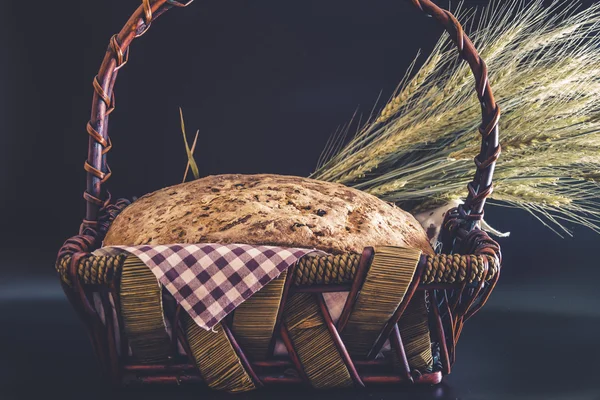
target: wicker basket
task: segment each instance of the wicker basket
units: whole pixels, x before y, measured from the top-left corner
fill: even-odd
[[[455,359],[455,348],[464,323],[484,305],[499,278],[501,261],[500,247],[476,226],[482,217],[486,197],[491,193],[495,163],[499,155],[498,128],[499,111],[488,83],[486,66],[454,16],[428,0],[410,0],[419,10],[439,21],[453,38],[461,57],[469,63],[475,77],[477,94],[482,107],[481,152],[475,159],[477,169],[465,204],[448,212],[442,230],[443,254],[425,255],[413,249],[365,247],[363,253],[303,258],[223,321],[216,334],[199,329],[169,294],[159,288],[154,278],[140,260],[132,256],[99,256],[91,253],[100,247],[112,220],[130,203],[122,199],[113,203],[101,187],[112,174],[105,159],[111,143],[107,133],[108,116],[114,109],[113,87],[119,70],[127,63],[131,41],[146,32],[155,19],[170,8],[190,5],[173,0],[144,0],[120,33],[113,36],[98,75],[94,79],[94,94],[91,119],[86,129],[90,137],[87,162],[86,215],[78,235],[66,241],[59,253],[56,265],[65,293],[88,328],[93,345],[107,378],[115,385],[128,382],[159,383],[203,382],[212,388],[236,392],[279,384],[298,384],[321,388],[391,384],[436,384],[450,371]],[[401,291],[390,296],[379,296],[377,274],[382,274],[390,266],[407,265],[411,273]],[[339,318],[334,324],[324,298],[332,292],[350,292]],[[285,347],[288,356],[274,356],[274,348],[278,342]],[[253,316],[253,306],[262,305],[265,315]],[[388,350],[381,358],[384,345]]]

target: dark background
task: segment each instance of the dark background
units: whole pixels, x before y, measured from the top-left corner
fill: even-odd
[[[435,22],[422,16],[405,0],[314,0],[292,1],[260,0],[199,0],[184,10],[175,10],[158,20],[147,35],[133,43],[130,62],[120,73],[116,87],[117,109],[111,117],[110,130],[114,145],[109,160],[115,175],[107,185],[115,197],[135,197],[180,181],[186,160],[179,129],[178,106],[183,107],[189,134],[201,129],[197,157],[201,174],[269,172],[307,176],[312,171],[329,135],[350,119],[357,107],[367,115],[379,96],[387,100],[420,47],[426,55],[442,32]],[[46,395],[68,398],[172,398],[195,398],[206,395],[183,389],[110,392],[98,378],[98,370],[83,328],[64,298],[53,269],[56,252],[67,237],[76,234],[83,214],[84,169],[88,137],[85,131],[92,98],[92,82],[112,33],[117,33],[140,1],[132,0],[0,1],[0,370],[0,399],[31,399]],[[458,348],[458,360],[452,373],[440,387],[411,390],[405,398],[492,399],[600,399],[599,371],[600,298],[597,294],[599,236],[584,228],[573,226],[574,238],[561,239],[523,211],[488,207],[486,217],[495,228],[512,231],[512,237],[501,240],[505,259],[502,279],[486,308],[467,325]],[[397,391],[369,391],[350,394],[362,398],[402,398]],[[348,393],[309,394],[295,391],[287,397],[348,397]],[[467,6],[488,4],[486,0],[466,1]],[[261,393],[249,397],[281,396]]]

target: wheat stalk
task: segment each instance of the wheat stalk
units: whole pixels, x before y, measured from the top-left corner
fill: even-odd
[[[503,156],[498,162],[495,191],[490,204],[523,208],[555,231],[569,234],[571,224],[581,224],[600,233],[600,105],[597,100],[600,95],[600,4],[578,12],[576,2],[556,1],[546,8],[541,0],[535,0],[527,5],[521,0],[495,1],[477,14],[463,12],[474,31],[470,35],[489,67],[490,81],[503,112],[500,127]],[[473,90],[474,81],[467,66],[459,61],[448,37],[444,36],[437,44],[420,69],[413,73],[412,65],[395,94],[379,115],[366,123],[346,145],[333,151],[329,146],[312,177],[341,183],[361,189],[416,212],[465,197],[467,184],[474,174],[473,156],[479,152],[480,140],[476,133],[480,117],[480,108]]]
[[[198,167],[193,155],[196,147],[197,141],[199,134],[199,129],[196,133],[192,147],[190,148],[188,141],[185,127],[185,123],[182,110],[180,106],[179,110],[180,112],[180,122],[186,153],[188,159],[183,179],[183,183],[187,180],[188,172],[191,169],[194,179],[200,179],[199,171]]]

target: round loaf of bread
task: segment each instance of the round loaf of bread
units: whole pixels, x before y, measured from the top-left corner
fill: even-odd
[[[314,248],[335,254],[346,252],[360,253],[367,246],[378,246],[387,245],[417,248],[428,254],[433,252],[425,231],[412,215],[393,205],[364,192],[338,184],[298,177],[262,174],[258,175],[225,175],[211,176],[159,190],[140,198],[128,207],[115,219],[106,236],[104,245],[152,245],[182,243],[239,243],[288,247]]]

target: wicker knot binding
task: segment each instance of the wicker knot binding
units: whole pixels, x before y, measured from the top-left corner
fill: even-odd
[[[486,247],[474,254],[462,255],[447,255],[441,254],[424,256],[422,262],[424,266],[421,278],[421,284],[440,284],[469,283],[493,280],[499,272],[499,265],[497,256],[489,255]],[[353,253],[346,253],[342,255],[305,257],[298,262],[293,273],[293,285],[297,287],[307,287],[315,285],[349,285],[354,281],[361,259],[361,255]],[[77,266],[77,273],[82,283],[87,285],[110,284],[119,275],[127,256],[122,254],[114,256],[88,256],[81,259]],[[65,253],[58,259],[56,268],[62,280],[69,285],[68,267],[71,262],[72,254]],[[490,268],[485,275],[486,265]]]
[[[349,253],[340,255],[320,257],[306,257],[300,260],[294,274],[294,284],[297,286],[319,284],[338,284],[352,282],[356,273],[360,259],[360,254]]]

